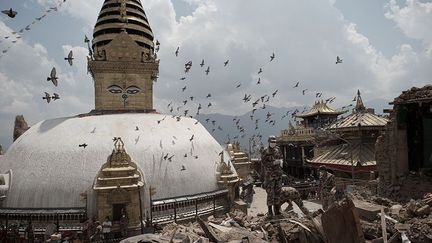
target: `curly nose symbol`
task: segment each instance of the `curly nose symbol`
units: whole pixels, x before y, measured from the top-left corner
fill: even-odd
[[[126,105],[126,101],[128,97],[128,95],[127,94],[123,94],[122,97],[124,101],[124,108]]]

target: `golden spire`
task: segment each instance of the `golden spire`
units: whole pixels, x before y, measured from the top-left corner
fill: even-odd
[[[358,90],[356,99],[356,103],[355,112],[362,112],[366,111],[366,109],[364,105],[362,100],[360,91]]]

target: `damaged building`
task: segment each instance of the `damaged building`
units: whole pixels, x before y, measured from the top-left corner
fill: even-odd
[[[389,122],[385,128],[384,132],[378,139],[376,145],[376,158],[379,174],[379,188],[382,195],[407,199],[414,198],[420,198],[432,188],[432,86],[428,85],[421,88],[412,88],[404,92],[390,103],[394,109],[386,111],[390,114]]]

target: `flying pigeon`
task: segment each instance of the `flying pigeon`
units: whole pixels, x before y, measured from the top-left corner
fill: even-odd
[[[208,75],[210,71],[210,67],[209,66],[205,72],[207,76]]]
[[[52,81],[52,82],[56,87],[58,84],[58,77],[56,75],[56,71],[55,67],[53,67],[50,74],[50,77],[47,77],[47,81]]]
[[[228,60],[224,62],[224,67],[225,67],[229,64],[229,60]]]
[[[181,171],[185,171],[186,169],[184,165],[182,165]]]
[[[344,61],[338,56],[337,55],[336,64],[342,63]]]
[[[178,46],[175,52],[176,58],[178,56],[179,52],[179,48]]]
[[[258,74],[261,74],[263,71],[261,67],[258,72]]]
[[[60,99],[59,95],[57,93],[53,93],[53,96],[51,97],[54,101]]]
[[[205,64],[204,59],[203,59],[200,65],[202,68]]]
[[[11,7],[9,10],[4,10],[1,12],[7,15],[7,16],[11,18],[15,18],[15,17],[17,14],[17,12],[12,9]]]
[[[272,62],[273,61],[275,57],[275,53],[273,53],[270,57],[270,62]]]
[[[297,82],[295,86],[292,88],[295,88],[299,86],[299,82]]]
[[[88,145],[85,143],[84,143],[77,146],[84,148],[85,149]]]
[[[50,103],[51,99],[50,93],[49,95],[46,91],[45,93],[45,97],[42,97],[42,99],[44,99],[48,102],[46,103]]]
[[[72,49],[69,53],[67,58],[64,58],[65,61],[66,59],[71,67],[73,64],[73,58],[74,60],[73,56],[73,52]]]

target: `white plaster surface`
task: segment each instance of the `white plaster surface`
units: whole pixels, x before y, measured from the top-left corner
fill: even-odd
[[[61,118],[43,121],[34,125],[13,143],[1,160],[0,174],[12,169],[14,176],[11,188],[6,199],[2,202],[1,207],[26,208],[43,208],[84,207],[86,202],[80,199],[80,193],[87,192],[89,196],[87,203],[94,203],[92,187],[95,178],[102,164],[106,162],[113,149],[113,137],[121,137],[125,144],[126,151],[137,165],[144,178],[144,194],[148,194],[148,187],[152,186],[157,189],[153,199],[169,198],[218,190],[216,170],[220,159],[218,155],[223,149],[219,144],[200,123],[195,124],[197,120],[183,117],[178,121],[170,115],[152,114],[117,114],[93,116]],[[172,161],[162,159],[168,153],[169,157],[173,155]],[[84,143],[88,144],[85,149],[77,146]],[[183,164],[186,170],[181,171]],[[160,124],[156,121],[164,119]],[[230,158],[225,154],[224,158]],[[190,141],[193,134],[194,138]]]

